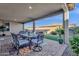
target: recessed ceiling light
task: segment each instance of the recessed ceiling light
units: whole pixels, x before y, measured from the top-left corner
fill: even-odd
[[[30,11],[32,8],[32,6],[29,6]]]

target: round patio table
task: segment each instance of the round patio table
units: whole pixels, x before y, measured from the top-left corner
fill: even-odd
[[[38,36],[34,35],[20,35],[24,38],[28,38],[29,42],[29,49],[33,49],[31,48],[32,44],[32,38],[36,38]]]
[[[33,44],[32,39],[34,38],[35,39],[36,38],[37,40],[36,36],[37,38],[37,35],[33,33],[32,34],[26,35],[22,34],[24,35],[20,35],[24,38],[28,38],[29,42],[29,49],[32,50],[30,49],[34,50],[32,51],[38,52],[42,50],[42,47],[37,45],[34,46],[33,49],[32,48],[32,45],[33,47],[32,42]]]

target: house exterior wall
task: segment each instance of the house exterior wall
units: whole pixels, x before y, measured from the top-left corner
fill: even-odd
[[[10,22],[10,32],[15,33],[17,34],[18,32],[23,30],[23,24],[12,22]]]
[[[10,32],[17,34],[18,32],[23,30],[23,26],[22,28],[23,24],[13,22],[9,22],[10,24],[10,28],[9,26],[10,30],[8,31],[3,32],[7,35],[10,35]],[[0,26],[3,24],[1,20],[0,22]],[[1,30],[0,33],[1,34],[2,34]]]
[[[2,21],[0,21],[0,27],[2,25]]]
[[[35,30],[40,31],[47,31],[47,34],[51,34],[49,33],[56,31],[57,28],[63,28],[63,25],[59,25],[58,24],[54,25],[46,26],[36,27]],[[76,25],[74,24],[70,24],[69,27],[70,28],[76,27]],[[34,30],[32,28],[28,28],[30,30]]]
[[[2,21],[0,21],[0,27],[2,25]],[[1,30],[0,32],[0,36],[2,34]]]
[[[60,27],[61,28],[63,27],[59,25],[51,25],[53,26],[48,26],[36,28],[36,30],[48,30],[47,33],[50,34],[53,30],[53,32],[58,28]]]

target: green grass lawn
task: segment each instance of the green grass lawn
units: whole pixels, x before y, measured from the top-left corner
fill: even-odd
[[[58,41],[58,38],[60,38],[56,35],[47,34],[46,36],[45,34],[45,38],[48,39]]]

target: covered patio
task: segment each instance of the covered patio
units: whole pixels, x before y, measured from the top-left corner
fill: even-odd
[[[44,43],[42,44],[43,48],[43,50],[39,52],[35,52],[31,51],[30,53],[24,55],[36,56],[37,55],[39,56],[43,55],[41,56],[49,55],[54,56],[58,55],[58,56],[63,54],[64,50],[66,49],[67,46],[68,48],[69,42],[69,30],[68,26],[69,16],[69,11],[73,9],[74,8],[74,4],[66,4],[62,3],[62,4],[60,3],[56,3],[52,4],[54,3],[47,4],[49,3],[45,4],[35,3],[36,4],[30,3],[29,4],[27,3],[25,4],[0,4],[0,10],[1,8],[0,13],[0,25],[4,25],[5,23],[9,23],[9,30],[4,32],[5,36],[3,37],[4,38],[0,37],[0,55],[10,55],[8,50],[9,50],[10,46],[9,46],[12,41],[10,40],[12,40],[11,33],[15,33],[18,34],[19,32],[24,30],[24,24],[29,22],[33,22],[33,32],[35,32],[35,21],[46,17],[55,16],[62,13],[63,14],[62,18],[63,16],[63,20],[64,36],[64,44],[62,44],[62,45],[57,42],[45,39],[44,38]],[[7,49],[7,46],[5,45],[9,44]],[[1,32],[0,32],[1,35],[3,33]]]
[[[25,56],[62,56],[64,52],[67,47],[67,45],[66,44],[62,44],[62,45],[57,42],[58,41],[47,40],[49,39],[44,39],[44,43],[42,45],[43,49],[39,52],[35,52],[31,50],[30,52],[26,53],[20,53],[19,56],[22,56],[20,55]],[[10,42],[12,41],[8,40],[11,39],[11,37],[8,37],[9,39],[7,39],[4,41],[4,45],[2,46],[2,50],[0,47],[0,56],[16,56],[16,51],[13,50],[10,54],[9,51],[12,47],[11,48],[11,43]],[[1,40],[0,43],[2,42]],[[7,44],[5,43],[8,42]]]

